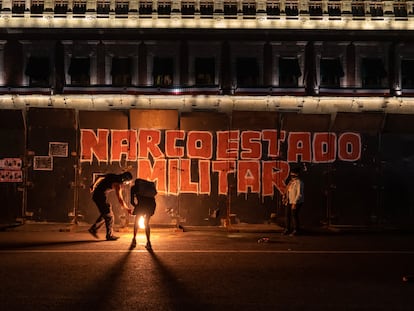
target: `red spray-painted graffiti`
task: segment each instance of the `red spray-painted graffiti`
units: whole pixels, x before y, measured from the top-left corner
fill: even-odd
[[[211,132],[207,131],[197,131],[142,129],[135,130],[81,129],[81,162],[93,164],[94,159],[100,163],[108,163],[119,162],[123,159],[137,163],[137,177],[157,181],[158,192],[167,194],[176,195],[181,193],[208,194],[212,193],[212,178],[217,178],[217,193],[223,195],[228,193],[228,176],[235,176],[237,183],[237,193],[256,193],[262,196],[274,196],[275,187],[281,194],[286,188],[285,181],[289,175],[290,163],[302,162],[317,163],[330,163],[337,160],[352,162],[359,160],[361,156],[361,134],[349,132],[339,134],[333,133],[289,132],[267,129],[259,131],[250,130],[244,131],[235,130]],[[281,143],[287,144],[286,159],[280,160]]]

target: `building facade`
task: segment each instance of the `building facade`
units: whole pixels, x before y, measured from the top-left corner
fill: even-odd
[[[305,224],[313,225],[323,223],[339,226],[406,226],[414,223],[414,205],[409,184],[413,172],[414,84],[413,1],[329,1],[303,0],[281,1],[51,1],[2,1],[0,15],[0,134],[3,142],[0,146],[1,194],[6,198],[0,216],[4,223],[19,219],[62,221],[76,219],[92,220],[97,215],[87,189],[96,176],[103,173],[130,170],[134,176],[156,181],[159,193],[155,222],[205,225],[220,224],[220,219],[250,223],[260,223],[280,219],[284,212],[280,200],[292,166],[301,166],[306,186]],[[119,223],[125,218],[114,204]]]

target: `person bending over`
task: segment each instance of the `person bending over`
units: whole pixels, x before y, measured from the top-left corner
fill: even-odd
[[[100,227],[105,223],[106,227],[106,240],[111,241],[116,241],[119,237],[113,235],[113,230],[114,216],[111,204],[108,203],[107,197],[107,193],[111,191],[115,191],[119,204],[130,213],[130,210],[123,198],[122,191],[122,185],[128,183],[133,178],[130,172],[125,172],[121,174],[114,174],[110,173],[98,178],[91,187],[90,190],[92,194],[92,198],[98,209],[100,214],[96,221],[88,230],[95,238],[99,238],[97,234]]]

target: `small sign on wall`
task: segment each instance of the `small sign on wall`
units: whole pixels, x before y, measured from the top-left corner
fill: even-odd
[[[0,159],[0,182],[22,182],[23,180],[22,165],[22,160],[19,158],[3,158],[5,159]]]
[[[33,160],[33,169],[35,170],[52,171],[53,169],[53,157],[51,156],[35,156]]]
[[[3,158],[5,159],[0,159],[0,169],[17,170],[21,170],[22,166],[22,160],[19,158]]]
[[[0,170],[0,182],[22,182],[23,180],[22,175],[22,171],[20,170]]]
[[[60,142],[49,142],[49,156],[56,157],[68,157],[68,143]]]

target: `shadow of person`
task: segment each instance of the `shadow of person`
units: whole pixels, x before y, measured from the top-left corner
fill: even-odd
[[[194,293],[190,291],[180,279],[177,275],[176,275],[162,262],[153,249],[148,250],[149,255],[150,254],[154,264],[154,272],[158,273],[160,280],[163,287],[162,291],[169,303],[168,308],[170,310],[195,310],[204,311],[211,310],[211,307],[201,301],[201,298]]]
[[[104,264],[93,267],[88,266],[83,273],[88,274],[79,286],[77,291],[73,294],[72,298],[64,302],[65,303],[55,310],[76,310],[80,311],[85,310],[116,310],[125,303],[121,301],[122,297],[122,289],[126,278],[128,267],[128,263],[131,252],[126,252],[110,266]],[[97,256],[97,261],[104,262],[108,260],[105,253],[98,253],[103,256],[98,256],[95,252],[94,256]],[[90,273],[91,269],[93,269],[94,273]],[[100,277],[95,278],[96,274]]]
[[[103,240],[78,240],[76,241],[21,241],[23,242],[15,241],[11,241],[7,243],[4,243],[0,244],[0,250],[7,250],[28,249],[34,249],[42,247],[64,246],[71,246],[85,244],[101,242],[106,242]]]

